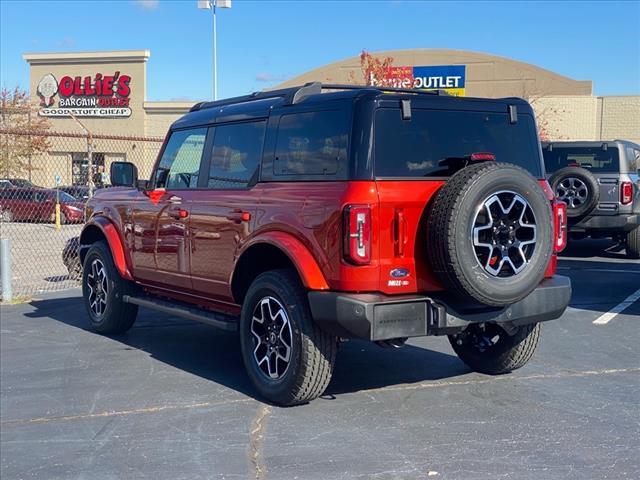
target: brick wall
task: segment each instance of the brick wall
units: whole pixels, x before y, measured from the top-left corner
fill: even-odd
[[[607,97],[598,97],[599,103],[598,115],[599,133],[599,139],[621,139],[630,140],[640,144],[640,96],[611,96]]]
[[[601,140],[624,139],[640,143],[640,96],[613,96],[605,97],[583,96],[559,96],[555,97],[542,97],[530,100],[535,111],[539,124],[547,133],[550,140]]]

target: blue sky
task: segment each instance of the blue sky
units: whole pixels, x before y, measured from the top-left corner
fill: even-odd
[[[534,64],[578,80],[592,80],[596,95],[640,94],[640,1],[501,2],[335,1],[233,1],[232,9],[219,11],[218,28],[219,96],[223,98],[262,89],[321,65],[356,55],[363,49],[374,51],[410,48],[448,48],[491,53]],[[32,1],[0,0],[0,83],[3,87],[28,86],[28,68],[21,55],[26,52],[149,49],[147,100],[207,99],[211,97],[211,12],[196,9],[196,0],[172,1]]]

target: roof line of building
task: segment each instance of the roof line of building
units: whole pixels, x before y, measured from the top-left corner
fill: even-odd
[[[88,63],[137,62],[146,62],[151,54],[149,49],[144,50],[132,50],[110,51],[73,52],[57,53],[53,52],[49,53],[26,53],[22,55],[23,59],[31,65],[67,64]]]

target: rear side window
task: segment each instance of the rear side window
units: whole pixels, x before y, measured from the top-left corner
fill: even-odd
[[[633,173],[640,169],[640,150],[636,150],[629,146],[626,149],[626,153],[628,164],[628,172]]]
[[[596,147],[584,147],[560,146],[553,144],[544,150],[544,159],[547,172],[551,173],[568,166],[576,166],[584,168],[596,173],[619,173],[619,150],[614,146],[610,146],[605,151],[600,145]]]
[[[296,113],[283,115],[280,119],[277,137],[276,150],[274,162],[274,175],[279,176],[323,176],[344,177],[346,173],[349,116],[341,111],[318,111],[314,112]]]
[[[260,162],[265,133],[266,121],[222,125],[215,128],[214,141],[208,181],[208,187],[220,189],[235,188],[245,188],[257,171]]]
[[[438,177],[449,176],[452,171],[448,166],[475,153],[493,153],[496,161],[512,163],[524,168],[537,178],[542,178],[541,163],[534,121],[530,115],[520,114],[515,124],[510,123],[507,113],[496,113],[461,111],[444,111],[413,109],[411,120],[403,120],[399,109],[377,109],[375,116],[375,177]]]
[[[186,189],[197,188],[200,166],[207,132],[206,128],[173,131],[164,151],[156,172],[155,183],[155,188],[178,189]]]

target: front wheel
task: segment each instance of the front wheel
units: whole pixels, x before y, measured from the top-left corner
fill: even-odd
[[[337,349],[337,338],[320,330],[312,319],[305,290],[294,272],[287,270],[274,270],[259,275],[251,285],[243,303],[240,324],[240,337],[243,360],[251,381],[260,394],[273,403],[284,406],[290,406],[309,402],[322,394],[330,382]]]
[[[632,259],[636,259],[640,258],[640,225],[634,229],[628,232],[626,236],[626,251],[627,257]]]
[[[453,349],[462,361],[475,371],[482,373],[493,375],[508,373],[525,365],[531,358],[537,346],[541,329],[540,323],[518,326],[511,336],[501,327],[495,324],[473,325],[456,335],[449,335],[449,340]]]
[[[91,246],[85,258],[82,276],[82,286],[84,302],[90,321],[91,328],[98,333],[107,334],[113,334],[122,333],[130,329],[136,318],[138,309],[137,305],[123,302],[123,296],[133,294],[135,287],[131,282],[124,279],[120,276],[113,261],[110,250],[105,242],[96,242]]]

